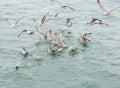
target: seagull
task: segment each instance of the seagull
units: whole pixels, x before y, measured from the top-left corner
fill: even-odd
[[[68,27],[72,27],[72,24],[71,19],[74,19],[72,18],[67,18],[65,23],[63,25],[67,26]]]
[[[50,1],[58,3],[62,6],[59,8],[68,8],[74,11],[75,11],[75,9],[65,4],[64,3],[57,0],[52,0]]]
[[[113,9],[108,12],[107,11],[103,6],[100,1],[101,0],[97,0],[97,2],[99,6],[102,11],[103,15],[106,16],[111,15],[112,12],[117,9],[120,8],[120,6],[117,7]]]
[[[32,20],[37,23],[41,26],[45,23],[47,15],[50,13],[48,11],[42,18],[41,20],[34,20],[36,19]]]
[[[50,36],[49,40],[51,40],[51,42],[54,38],[54,34],[51,29],[50,31],[49,29]]]
[[[33,54],[32,57],[33,59],[38,60],[40,59],[40,56]]]
[[[20,34],[27,33],[29,35],[34,35],[34,32],[30,31],[25,29],[26,30],[21,31],[19,35],[18,34],[18,38],[22,35]]]
[[[55,43],[56,42],[58,38],[57,34],[52,32],[52,30],[49,30],[50,36],[50,40],[54,42]]]
[[[27,55],[28,53],[28,51],[23,47],[22,53],[23,55]]]
[[[92,18],[92,20],[86,24],[92,25],[97,24],[109,26],[109,25],[105,23],[105,22],[101,20],[96,18]]]
[[[37,44],[41,42],[41,38],[37,38],[36,40],[35,38],[35,41]]]
[[[52,48],[52,44],[50,44],[49,47],[48,53],[50,54],[54,54],[58,51],[53,49]]]
[[[15,65],[16,70],[21,66],[21,62],[19,60],[16,64],[16,67]]]
[[[42,17],[41,24],[44,24],[45,21],[47,16],[49,13],[48,11],[47,14],[46,14]]]
[[[93,33],[85,33],[83,36],[80,32],[81,38],[80,36],[80,40],[82,43],[86,43],[87,41],[92,42],[90,40],[86,38],[87,35],[91,35]]]
[[[49,31],[43,31],[37,28],[35,29],[46,38],[47,38],[47,35]]]
[[[51,32],[53,31],[51,30],[49,31],[50,35],[50,38],[48,39],[52,41],[52,43],[57,44],[60,42],[57,42],[61,40],[60,39],[63,33],[61,31],[59,34]]]
[[[56,20],[59,14],[59,12],[57,12],[54,16],[53,18],[50,18],[45,21],[47,22],[51,20]]]
[[[24,16],[21,17],[14,23],[10,21],[6,18],[4,19],[14,28],[16,28],[20,26],[18,25],[20,21],[20,20],[24,18]]]
[[[77,49],[79,48],[70,46],[69,49],[70,51],[74,51],[79,50]]]
[[[59,47],[64,48],[68,48],[68,44],[67,46],[63,41],[58,41],[58,43]]]
[[[64,49],[65,48],[59,47],[57,50],[57,52],[62,52]]]

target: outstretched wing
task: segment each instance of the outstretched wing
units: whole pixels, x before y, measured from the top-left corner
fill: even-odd
[[[80,36],[82,37],[84,36],[80,33],[82,32],[79,32]]]
[[[54,17],[56,20],[57,16],[58,18],[59,12],[57,12]]]
[[[4,19],[11,25],[13,25],[12,21],[11,23],[7,18]]]
[[[27,32],[27,30],[23,30],[23,32],[22,30],[18,36],[18,39],[20,37],[22,33]]]
[[[43,35],[44,34],[42,30],[39,30],[37,27],[36,29],[39,33]]]
[[[60,5],[64,4],[58,0],[50,0],[53,2],[59,3]]]
[[[91,35],[93,33],[86,33],[82,36],[84,37],[88,35]]]
[[[75,9],[69,6],[62,6],[68,8],[74,11],[75,11]]]
[[[102,22],[102,20],[95,18],[93,18],[91,22],[99,21]]]
[[[49,13],[48,11],[47,14],[44,15],[41,21],[41,22],[43,25],[46,19],[46,17]]]
[[[23,16],[17,20],[15,24],[16,26],[18,24],[20,20],[24,18],[26,16]]]
[[[47,22],[51,20],[54,20],[54,18],[50,18],[45,21],[46,22]]]
[[[116,9],[120,8],[120,6],[117,7],[109,11],[108,14],[109,14],[115,10],[118,10]]]
[[[46,23],[47,22],[51,20],[54,20],[58,17],[59,13],[58,11],[54,16],[53,18],[46,19]]]
[[[97,2],[104,15],[108,13],[101,3],[100,0],[97,0]]]

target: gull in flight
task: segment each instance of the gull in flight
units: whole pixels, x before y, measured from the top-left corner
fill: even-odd
[[[109,26],[108,24],[101,20],[96,18],[91,18],[93,19],[86,24],[92,25],[97,24]]]
[[[117,7],[113,9],[108,12],[103,6],[100,1],[101,0],[97,0],[97,2],[99,6],[102,11],[103,15],[106,16],[111,15],[112,12],[117,9],[120,8],[120,6]]]
[[[57,12],[54,16],[53,18],[50,18],[45,21],[47,22],[51,20],[56,20],[59,14],[59,12]]]
[[[75,11],[75,9],[67,5],[62,2],[61,2],[58,0],[52,0],[50,1],[58,3],[62,6],[59,8],[68,8],[74,11]]]
[[[49,30],[50,36],[49,40],[50,40],[55,43],[58,43],[58,37],[57,33],[55,33],[51,30]]]
[[[48,11],[42,18],[41,20],[34,20],[36,19],[32,20],[37,23],[41,26],[45,23],[47,15],[50,13]]]
[[[47,38],[47,35],[49,31],[43,31],[37,28],[35,29],[46,38]]]
[[[86,43],[87,41],[92,42],[90,40],[86,38],[87,35],[91,35],[93,33],[85,33],[83,36],[80,32],[81,38],[80,36],[80,40],[82,43]]]
[[[63,33],[62,32],[58,34],[57,33],[53,33],[51,29],[49,32],[50,34],[50,38],[48,39],[52,41],[52,43],[57,44],[58,44]]]
[[[16,28],[20,26],[18,25],[20,21],[20,20],[24,18],[24,16],[23,16],[20,18],[14,23],[10,21],[6,18],[4,19],[14,28]]]
[[[25,29],[26,30],[21,31],[19,35],[18,34],[18,38],[22,35],[20,34],[27,33],[29,35],[34,35],[34,32],[30,31]]]

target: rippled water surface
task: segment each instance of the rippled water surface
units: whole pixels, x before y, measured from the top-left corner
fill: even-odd
[[[50,0],[0,0],[0,88],[120,88],[120,9],[114,11],[113,15],[107,17],[102,15],[101,11],[97,4],[96,0],[61,0],[77,10],[73,11],[66,9],[60,9],[59,4],[51,2]],[[62,38],[66,44],[78,47],[78,52],[74,53],[69,52],[66,48],[62,53],[54,56],[47,53],[49,42],[48,40],[44,39],[42,35],[39,35],[35,29],[35,27],[39,27],[39,25],[33,22],[33,19],[41,19],[42,16],[48,12],[50,12],[49,17],[52,17],[56,12],[60,12],[57,21],[51,21],[47,23],[40,28],[43,30],[52,30],[58,33],[62,31],[65,35],[62,36]],[[26,28],[35,32],[35,37],[41,37],[43,41],[39,44],[36,44],[32,37],[28,35],[23,35],[19,38],[17,37],[20,32]],[[108,11],[111,9],[120,5],[120,0],[100,0]],[[90,36],[88,36],[91,41],[87,46],[82,46],[79,40],[80,37],[79,32],[84,33],[90,32],[93,34]],[[85,24],[92,18],[98,18],[103,20],[111,26],[97,25],[89,26]],[[20,21],[20,27],[16,29],[12,28],[5,20],[5,17],[13,21],[17,19],[22,16],[26,16]],[[25,57],[21,54],[22,47],[26,47],[30,54],[30,55],[34,54],[42,56],[40,60],[34,60],[31,56]],[[60,24],[64,22],[66,18],[75,18],[71,20],[74,25],[70,28]],[[18,60],[22,63],[20,68],[17,70],[15,69],[15,65]]]

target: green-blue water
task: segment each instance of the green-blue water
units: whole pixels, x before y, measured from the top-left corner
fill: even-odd
[[[120,9],[114,11],[113,15],[107,17],[102,15],[101,11],[98,6],[96,0],[61,0],[76,9],[76,11],[72,11],[68,9],[59,9],[59,5],[48,0],[0,0],[0,88],[120,88]],[[70,53],[68,49],[65,49],[60,55],[52,56],[47,53],[49,42],[36,32],[35,27],[39,27],[39,25],[33,22],[32,19],[41,19],[42,16],[48,12],[50,12],[49,18],[52,17],[56,12],[60,12],[57,21],[52,21],[47,23],[40,28],[43,30],[52,30],[58,33],[62,31],[67,35],[62,37],[66,44],[79,47],[78,53]],[[40,44],[36,45],[34,40],[28,35],[23,35],[19,38],[17,37],[20,32],[25,28],[29,29],[35,32],[35,37],[41,37],[42,41]],[[85,33],[90,32],[93,34],[88,38],[92,41],[89,42],[87,47],[83,47],[79,41],[80,36],[78,32]],[[86,24],[92,17],[101,19],[108,23],[111,26],[100,26],[102,25],[87,26]],[[101,0],[101,1],[108,11],[109,10],[120,5],[120,0]],[[25,16],[25,18],[21,20],[19,29],[13,29],[4,19],[7,18],[14,21],[21,16]],[[30,57],[32,56],[25,57],[21,54],[22,50],[22,47],[26,47],[30,54],[36,54],[42,56],[41,60],[35,60]],[[67,18],[75,18],[71,20],[73,24],[71,28],[61,25],[65,20]],[[16,72],[15,65],[17,61],[21,61],[21,66]],[[67,34],[67,32],[71,32],[71,34]]]

